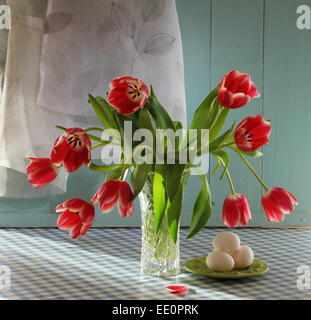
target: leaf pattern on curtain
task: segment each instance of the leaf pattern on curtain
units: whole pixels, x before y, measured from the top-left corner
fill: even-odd
[[[142,15],[143,21],[150,21],[156,18],[161,14],[164,9],[165,5],[165,0],[143,0],[142,3]]]
[[[134,38],[135,32],[135,22],[128,12],[122,7],[116,3],[112,3],[111,12],[112,20],[117,28],[119,29],[122,34],[129,37]]]
[[[169,50],[170,50],[175,40],[176,39],[172,36],[168,34],[156,34],[148,41],[145,47],[143,52],[146,53],[154,55],[160,55],[165,53]]]

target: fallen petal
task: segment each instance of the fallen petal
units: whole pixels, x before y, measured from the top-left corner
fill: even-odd
[[[167,286],[166,288],[168,289],[170,293],[175,294],[186,294],[188,291],[188,287],[186,286]]]

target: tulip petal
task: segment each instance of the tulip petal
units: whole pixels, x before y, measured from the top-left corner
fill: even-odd
[[[84,223],[83,223],[80,230],[80,236],[82,236],[86,234],[89,230],[91,228],[92,224]]]
[[[239,108],[245,105],[250,101],[250,97],[246,95],[243,93],[237,93],[233,95],[233,100],[231,108]]]
[[[122,181],[121,183],[120,181],[119,192],[119,207],[118,205],[120,215],[124,217],[127,217],[133,215],[134,210],[134,206],[132,202],[133,194],[130,187],[127,183]]]
[[[81,235],[82,222],[78,222],[70,231],[70,237],[73,239],[79,238]]]
[[[265,121],[263,121],[263,122],[254,128],[249,130],[250,134],[251,134],[257,138],[265,137],[269,137],[271,133],[271,125],[269,122]]]
[[[233,101],[233,94],[230,92],[225,88],[220,88],[218,91],[218,97],[220,104],[224,107],[231,108]]]
[[[64,161],[68,152],[68,144],[66,140],[58,140],[61,142],[59,143],[57,139],[51,153],[51,161],[56,165],[61,165]],[[59,137],[58,139],[60,139]]]
[[[243,226],[244,225],[248,224],[252,217],[252,215],[249,204],[247,198],[243,195],[241,195],[241,199],[238,205],[238,206],[240,213],[240,220],[239,225]]]
[[[234,79],[240,75],[240,72],[237,70],[232,70],[224,76],[225,81],[224,84],[225,88],[228,88]]]
[[[251,86],[249,91],[248,94],[251,98],[259,98],[260,96],[260,94],[257,88],[254,84],[255,83],[251,82]]]
[[[26,168],[29,183],[33,185],[36,189],[43,186],[51,182],[57,177],[58,173],[58,168],[54,166],[48,158],[29,158],[30,162]]]
[[[237,199],[235,198],[231,198],[231,196],[230,196],[226,198],[223,204],[222,216],[223,222],[229,227],[233,227],[231,228],[238,226],[240,218],[240,211],[237,206]]]
[[[79,213],[80,214],[80,218],[82,222],[88,224],[92,224],[94,220],[95,216],[95,210],[93,205],[88,203],[85,203],[82,207]]]
[[[268,137],[264,137],[259,139],[254,140],[251,144],[251,148],[248,152],[254,151],[260,148],[261,147],[262,147],[269,143],[269,139]],[[242,148],[241,150],[243,151]]]
[[[119,202],[118,210],[121,216],[124,217],[128,217],[133,215],[134,211],[134,204],[132,203],[128,203],[127,206],[123,207],[125,206],[120,205],[120,204]]]
[[[272,201],[285,213],[290,213],[293,209],[293,204],[291,199],[288,194],[288,192],[280,188],[275,188],[271,191],[271,195],[270,196]]]
[[[77,170],[82,166],[83,162],[84,161],[82,157],[77,155],[77,152],[69,150],[64,161],[64,167],[67,172],[73,172]]]
[[[188,287],[186,286],[177,286],[171,285],[173,286],[169,286],[165,287],[169,290],[170,293],[175,294],[186,294],[188,291]]]
[[[67,210],[60,214],[57,220],[57,224],[58,228],[62,230],[66,230],[70,229],[77,224],[80,220],[78,213],[70,211],[71,210]]]
[[[248,94],[250,89],[251,89],[251,83],[249,75],[246,74],[246,75],[241,76],[240,83],[238,88],[238,92],[241,92],[247,95]]]
[[[242,93],[247,94],[249,89],[250,89],[250,79],[249,75],[245,74],[241,74],[239,75],[233,79],[227,88],[230,91],[234,94],[238,93]]]
[[[281,222],[283,219],[284,215],[282,211],[276,206],[270,198],[270,192],[262,197],[262,205],[269,221],[274,222]]]
[[[118,199],[118,195],[116,192],[115,196],[110,202],[100,201],[100,203],[99,207],[102,212],[107,213],[112,211],[116,204]]]
[[[104,183],[99,190],[98,198],[105,202],[106,203],[110,203],[108,202],[114,201],[115,197],[118,197],[119,189],[120,185],[120,181],[112,180],[111,180]]]
[[[64,203],[60,204],[55,208],[56,213],[57,212],[61,212],[65,210],[66,210],[66,209],[63,204]]]
[[[293,203],[293,204],[298,205],[299,203],[297,199],[292,195],[294,194],[292,194],[288,191],[286,190]]]
[[[63,203],[63,205],[64,207],[70,209],[72,211],[76,212],[80,211],[82,207],[86,202],[84,200],[76,198],[71,199],[67,200]]]

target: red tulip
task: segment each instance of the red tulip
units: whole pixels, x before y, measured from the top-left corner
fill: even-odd
[[[239,225],[246,225],[250,220],[252,215],[248,201],[246,197],[242,194],[235,193],[230,195],[224,200],[222,214],[222,218],[224,223],[229,227],[235,227]]]
[[[91,227],[93,223],[95,215],[95,210],[93,205],[83,200],[79,199],[70,199],[61,204],[56,207],[56,212],[62,212],[57,220],[57,225],[59,229],[64,230],[70,230],[70,235],[72,239],[80,237],[86,234]]]
[[[83,165],[88,165],[91,160],[91,142],[85,131],[79,128],[70,128],[65,131],[55,142],[53,148],[51,152],[51,160],[53,164],[58,165],[64,165],[65,169],[69,172],[73,172],[79,169]]]
[[[132,216],[134,211],[134,205],[132,201],[133,197],[133,194],[130,187],[127,183],[123,181],[113,180],[109,180],[102,185],[93,197],[91,201],[93,203],[99,202],[99,206],[101,211],[106,212],[110,212],[115,206],[118,201],[118,209],[121,216],[125,217]]]
[[[254,84],[251,80],[249,75],[245,73],[241,73],[236,70],[232,70],[223,77],[218,87],[218,98],[220,103],[223,107],[235,109],[233,108],[239,108],[247,104],[252,98],[256,98],[260,96],[259,92]]]
[[[27,174],[29,183],[33,185],[35,189],[36,188],[39,188],[50,183],[51,182],[57,177],[58,173],[58,167],[51,163],[50,159],[46,158],[29,158],[30,163],[28,165],[26,169]]]
[[[262,205],[269,221],[280,222],[284,219],[284,214],[288,214],[294,210],[294,205],[298,205],[298,200],[289,192],[284,189],[275,187],[268,190],[262,197],[261,202],[262,200]]]
[[[239,124],[235,130],[234,137],[237,146],[241,151],[248,152],[252,152],[265,145],[269,142],[269,138],[271,131],[271,126],[270,122],[266,121],[260,114],[256,116],[251,116],[246,118]]]
[[[111,89],[108,95],[108,101],[112,107],[116,108],[119,113],[124,114],[130,114],[136,112],[140,108],[144,107],[145,104],[149,95],[148,87],[141,80],[130,77],[120,77],[111,81],[109,85]]]

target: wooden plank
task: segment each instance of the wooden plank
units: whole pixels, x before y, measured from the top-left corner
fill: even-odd
[[[260,92],[262,92],[263,51],[263,0],[214,0],[212,3],[212,45],[211,68],[212,86],[215,87],[219,82],[222,76],[231,69],[237,69],[241,72],[245,72],[251,75],[252,79],[257,86]],[[242,193],[246,195],[254,213],[260,211],[260,203],[261,189],[257,182],[236,155],[232,153],[232,161],[230,167],[230,171],[235,184],[236,192]],[[221,211],[224,198],[231,192],[225,177],[221,183],[219,183],[219,172],[213,177],[211,177],[211,188],[213,193],[214,209],[214,215],[209,224],[216,224],[221,223]],[[262,99],[254,99],[247,106],[231,111],[228,119],[231,124],[235,119],[239,122],[245,117],[251,115],[261,114],[262,110]],[[254,163],[256,169],[261,173],[261,160],[257,159]],[[258,224],[258,215],[254,215],[253,223]],[[213,169],[216,161],[211,161],[211,172]]]
[[[210,78],[209,76],[211,71],[210,58],[211,45],[210,40],[211,22],[210,18],[211,12],[211,0],[198,1],[178,0],[176,2],[178,12],[182,37],[185,73],[185,78],[187,105],[187,113],[188,123],[190,123],[196,109],[205,97],[210,92]],[[182,225],[189,225],[196,195],[200,191],[201,183],[199,178],[194,176],[190,178],[185,195],[181,221]]]
[[[295,213],[290,216],[297,216],[296,222],[302,224],[309,220],[311,208],[310,186],[311,178],[310,162],[311,156],[310,140],[311,136],[311,96],[310,92],[311,80],[311,65],[310,61],[311,47],[311,30],[300,30],[295,26],[298,16],[296,12],[298,6],[302,4],[311,6],[311,1],[289,0],[276,0],[272,1],[266,1],[265,38],[264,98],[264,113],[265,117],[272,120],[272,129],[271,142],[267,148],[263,163],[264,177],[269,186],[282,186],[298,197],[300,204],[295,212],[304,213],[304,217],[300,218],[299,214]],[[284,224],[288,223],[289,217],[286,217]]]

